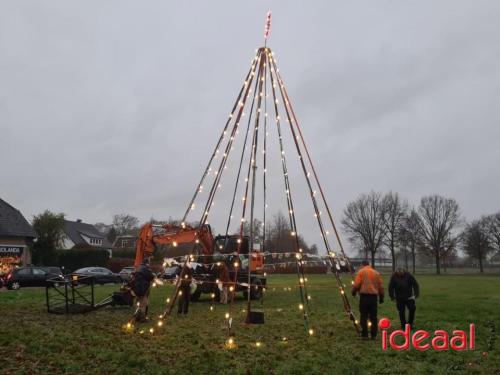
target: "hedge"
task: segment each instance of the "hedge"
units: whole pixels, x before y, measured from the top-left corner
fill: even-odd
[[[114,249],[112,253],[113,258],[129,258],[134,259],[135,257],[135,249],[129,248],[131,249],[126,248],[124,249]]]
[[[74,271],[81,268],[94,266],[99,267],[107,267],[110,256],[108,250],[96,249],[78,249],[73,250],[56,250],[57,265],[68,270]]]

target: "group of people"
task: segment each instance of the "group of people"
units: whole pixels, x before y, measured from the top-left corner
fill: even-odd
[[[129,284],[136,298],[137,309],[134,315],[136,321],[141,322],[147,321],[147,316],[148,310],[150,289],[155,276],[150,267],[149,263],[149,259],[145,259],[137,269],[133,273],[132,278]],[[185,267],[182,267],[179,277],[177,300],[178,298],[178,314],[187,314],[189,309],[189,303],[191,299],[191,287],[194,280],[194,275],[192,266],[188,262]],[[230,277],[227,265],[223,262],[219,262],[214,265],[215,269],[214,272],[217,277],[217,286],[219,290],[220,300],[221,304],[228,304]]]
[[[375,339],[378,331],[377,308],[378,303],[383,304],[385,295],[381,275],[364,260],[362,266],[356,275],[352,289],[352,296],[359,294],[359,306],[361,330],[361,337],[366,339],[370,338]],[[407,323],[414,329],[414,325],[416,306],[415,299],[419,297],[419,285],[415,278],[404,269],[398,268],[391,277],[388,288],[391,300],[396,302],[402,330]],[[137,305],[135,316],[136,321],[147,321],[149,291],[155,276],[149,265],[147,258],[135,271],[131,283],[131,287],[136,297]],[[178,314],[187,314],[191,297],[191,285],[193,281],[193,269],[188,263],[180,273],[178,296]],[[220,294],[220,303],[228,304],[230,278],[228,268],[224,262],[219,262],[214,265]],[[408,320],[406,316],[406,310],[408,310]]]
[[[368,339],[369,330],[371,339],[375,339],[378,331],[377,308],[378,303],[383,304],[385,295],[381,276],[375,269],[371,267],[368,261],[362,261],[362,267],[357,274],[352,289],[352,294],[354,298],[359,293],[359,304],[361,331],[361,338]],[[407,323],[414,329],[414,325],[416,306],[415,300],[419,297],[420,292],[418,283],[413,275],[402,268],[398,268],[392,275],[388,286],[389,294],[391,301],[395,301],[399,316],[402,329],[404,329]],[[407,317],[406,310],[408,310],[408,320]]]

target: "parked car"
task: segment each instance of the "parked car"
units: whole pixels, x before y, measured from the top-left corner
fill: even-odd
[[[122,283],[122,279],[119,274],[114,273],[108,269],[101,267],[86,267],[75,271],[73,274],[80,276],[87,276],[85,277],[91,276],[95,284],[118,283]],[[90,278],[82,278],[81,281],[83,283],[90,283]]]
[[[181,267],[177,265],[175,266],[165,268],[164,272],[161,274],[161,278],[165,280],[172,280],[176,278],[180,273],[181,271]]]
[[[58,267],[48,267],[26,266],[12,270],[5,278],[5,283],[8,289],[12,289],[16,290],[22,287],[41,286],[48,286],[47,279],[57,278],[58,277],[62,278],[62,270]]]
[[[130,281],[131,275],[133,271],[134,273],[134,267],[124,267],[119,273],[120,276],[123,282],[127,282]]]

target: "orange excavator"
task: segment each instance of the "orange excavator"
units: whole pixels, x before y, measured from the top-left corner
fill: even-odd
[[[171,245],[175,247],[181,244],[193,244],[197,249],[192,255],[193,259],[200,258],[199,263],[203,265],[195,277],[198,282],[198,287],[192,296],[192,300],[197,300],[202,293],[218,293],[217,284],[217,269],[214,265],[213,261],[225,262],[229,270],[231,280],[237,279],[236,291],[242,290],[246,298],[248,287],[239,285],[247,282],[250,271],[251,285],[256,286],[250,290],[250,299],[260,299],[262,295],[262,289],[266,284],[266,278],[264,274],[264,257],[261,251],[249,250],[249,240],[248,236],[230,235],[223,235],[213,236],[210,225],[206,224],[196,228],[186,224],[176,225],[171,224],[155,225],[148,223],[141,228],[136,245],[135,267],[139,266],[144,259],[153,255],[158,245]]]
[[[136,253],[134,265],[136,267],[140,265],[144,258],[152,256],[155,250],[157,245],[171,245],[175,246],[186,243],[200,244],[203,255],[208,256],[213,254],[213,245],[214,239],[209,225],[207,224],[200,228],[196,228],[186,225],[179,226],[170,224],[156,225],[148,223],[141,228],[136,245]]]

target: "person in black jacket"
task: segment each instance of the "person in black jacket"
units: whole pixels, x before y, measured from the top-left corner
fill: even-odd
[[[137,303],[137,309],[134,315],[136,321],[141,322],[147,321],[147,312],[148,310],[150,286],[155,277],[149,266],[149,260],[145,259],[141,264],[134,272],[130,283],[133,291],[136,297]]]
[[[193,271],[189,262],[182,269],[180,276],[181,280],[180,280],[178,296],[178,314],[187,314],[188,312],[189,304],[191,296],[191,283],[193,279]]]
[[[419,297],[419,286],[413,275],[412,275],[404,269],[398,268],[391,278],[389,284],[389,294],[392,301],[396,300],[396,303],[399,314],[402,329],[404,329],[407,322],[413,330],[416,307],[415,299]],[[408,321],[406,319],[406,307],[409,312]]]

